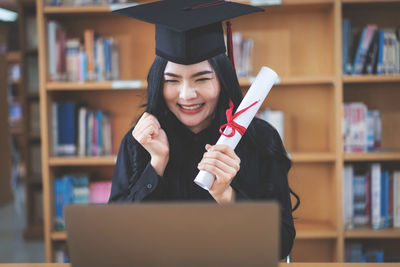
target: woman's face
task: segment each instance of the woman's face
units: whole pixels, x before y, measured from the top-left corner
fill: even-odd
[[[213,69],[207,60],[191,65],[184,65],[168,62],[164,72],[164,82],[163,93],[167,106],[176,117],[193,132],[197,133],[206,128],[211,123],[220,92],[220,86],[219,81]]]

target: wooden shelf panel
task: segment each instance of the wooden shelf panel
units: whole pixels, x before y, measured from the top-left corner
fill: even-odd
[[[116,156],[94,156],[92,157],[87,156],[83,157],[50,157],[49,160],[49,164],[51,167],[64,166],[106,166],[111,165],[109,166],[115,165],[116,160]]]
[[[399,3],[399,0],[378,0],[380,1],[374,0],[341,0],[342,3],[377,3],[377,2],[381,4],[384,3]]]
[[[337,238],[338,234],[336,230],[332,225],[332,224],[328,222],[307,221],[301,222],[297,222],[295,219],[296,235],[296,239],[333,239]]]
[[[368,153],[350,153],[344,154],[343,159],[344,157],[344,161],[400,161],[400,152],[372,152]]]
[[[330,152],[322,153],[301,153],[295,152],[297,153],[290,153],[292,161],[298,163],[317,162],[334,162],[336,159],[336,157],[334,153],[328,153]]]
[[[147,89],[147,81],[143,80],[132,80],[130,81],[123,81],[101,82],[87,82],[83,83],[77,82],[48,82],[46,86],[48,91],[71,91],[76,90],[74,91],[85,90],[116,90],[121,89],[128,90],[126,89],[137,90]]]
[[[12,52],[8,52],[6,55],[6,61],[10,63],[17,63],[21,61],[21,53],[18,51],[14,51]]]
[[[374,82],[378,83],[385,82],[400,82],[400,75],[346,75],[342,77],[344,84],[357,83],[369,83]]]
[[[56,241],[63,241],[67,240],[67,235],[66,231],[53,231],[51,234],[51,240]]]
[[[345,238],[358,238],[363,239],[376,238],[389,239],[391,238],[396,239],[400,239],[400,228],[395,228],[383,229],[375,230],[368,228],[359,228],[361,229],[357,229],[349,230],[345,231]]]
[[[327,77],[323,76],[319,77],[318,76],[314,77],[282,77],[279,82],[274,85],[277,86],[287,86],[294,85],[292,86],[301,85],[331,85],[335,82],[333,77],[325,76]],[[252,83],[254,81],[255,77],[247,78],[249,77],[242,77],[244,78],[239,78],[239,82],[240,86],[245,87],[249,87]]]
[[[72,13],[70,14],[79,13],[109,13],[110,11],[110,6],[106,5],[97,5],[99,6],[94,5],[90,5],[88,6],[45,6],[44,9],[44,14],[67,14]]]

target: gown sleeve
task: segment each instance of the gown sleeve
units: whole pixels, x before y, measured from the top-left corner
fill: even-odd
[[[163,196],[163,177],[158,176],[151,164],[148,162],[143,171],[137,178],[134,177],[133,172],[134,145],[136,141],[132,136],[130,130],[125,136],[121,142],[114,171],[114,176],[112,182],[112,187],[109,202],[139,202],[147,200],[160,200]]]

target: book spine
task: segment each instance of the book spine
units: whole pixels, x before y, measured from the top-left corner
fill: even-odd
[[[58,131],[59,141],[58,148],[59,154],[69,156],[76,154],[76,147],[75,128],[76,118],[75,120],[76,112],[76,107],[74,102],[59,102],[58,105]]]
[[[58,104],[57,102],[53,102],[52,105],[52,131],[53,149],[53,155],[55,156],[59,155],[58,144],[59,144],[58,121]]]
[[[371,167],[371,201],[372,207],[371,205],[372,213],[372,228],[374,229],[378,229],[382,228],[381,217],[381,167],[379,163],[374,163]]]
[[[400,227],[400,171],[395,171],[393,175],[393,189],[394,191],[393,196],[393,226],[396,227]]]

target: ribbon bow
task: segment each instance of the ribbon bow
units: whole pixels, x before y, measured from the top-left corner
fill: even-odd
[[[227,137],[231,137],[234,136],[236,131],[237,131],[243,136],[246,130],[246,128],[238,124],[234,121],[234,119],[247,110],[258,103],[260,100],[255,101],[254,103],[247,107],[239,111],[237,111],[233,116],[233,103],[231,99],[229,101],[229,109],[226,110],[227,123],[222,125],[219,130],[219,132],[223,135]],[[232,130],[230,134],[225,134],[223,131],[225,127],[230,127]]]

